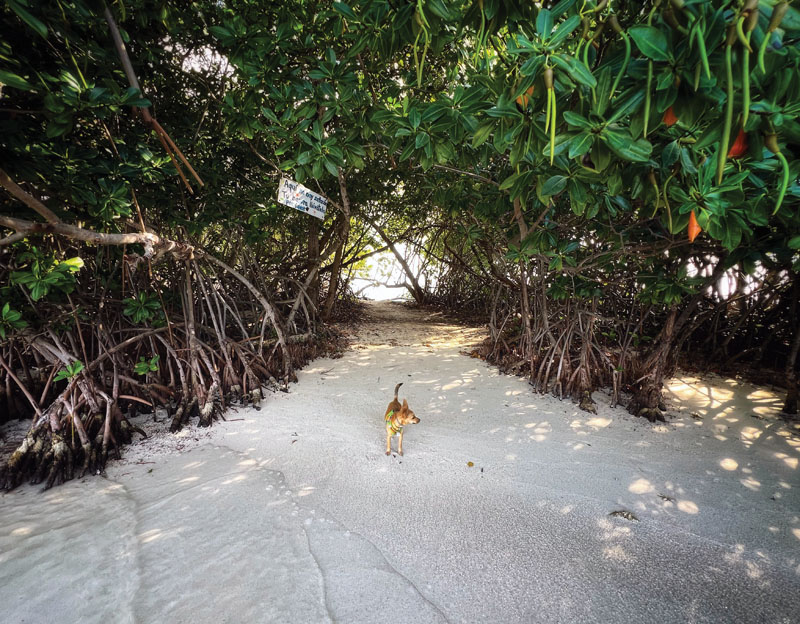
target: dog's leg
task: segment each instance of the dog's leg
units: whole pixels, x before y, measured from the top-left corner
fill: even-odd
[[[386,444],[386,449],[385,454],[390,456],[391,452],[391,433],[387,431]]]
[[[401,457],[403,454],[402,446],[403,436],[403,430],[401,429],[399,433],[398,444],[398,453]]]

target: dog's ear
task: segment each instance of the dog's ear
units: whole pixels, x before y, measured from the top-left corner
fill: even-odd
[[[404,399],[402,405],[401,409],[404,411],[406,411],[408,410],[408,406],[407,399]]]

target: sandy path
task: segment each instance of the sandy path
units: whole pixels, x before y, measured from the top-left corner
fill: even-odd
[[[289,394],[270,395],[259,410],[242,410],[209,431],[190,430],[178,437],[163,434],[136,446],[103,478],[68,484],[39,497],[26,487],[3,497],[0,507],[0,597],[5,621],[234,622],[792,622],[800,611],[800,438],[775,416],[780,399],[772,392],[730,380],[681,378],[669,384],[675,410],[668,425],[654,427],[608,406],[601,393],[596,417],[578,411],[573,404],[533,394],[523,380],[502,376],[481,361],[458,354],[482,332],[453,325],[436,315],[382,302],[370,305],[370,321],[360,327],[351,350],[338,360],[315,360]],[[384,456],[382,415],[395,382],[423,422],[407,430],[404,457]],[[634,513],[638,521],[608,515],[618,509]]]

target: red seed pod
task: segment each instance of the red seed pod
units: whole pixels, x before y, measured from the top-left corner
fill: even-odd
[[[702,230],[697,221],[694,211],[691,211],[689,220],[688,229],[688,237],[690,242],[693,242],[696,238],[702,231]]]
[[[729,151],[728,156],[729,159],[733,159],[740,158],[746,154],[748,149],[747,133],[744,132],[743,128],[740,128],[737,136]]]
[[[530,99],[534,92],[534,86],[530,86],[526,91],[526,92],[517,97],[516,100],[517,105],[523,110],[527,109]]]
[[[665,112],[663,117],[663,121],[666,126],[670,127],[675,124],[678,120],[677,116],[674,113],[673,107],[671,105]]]

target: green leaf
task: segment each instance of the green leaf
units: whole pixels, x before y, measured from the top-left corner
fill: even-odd
[[[571,141],[568,154],[569,158],[575,158],[579,156],[582,156],[590,150],[594,141],[594,135],[590,133],[583,133],[575,136]]]
[[[340,13],[353,20],[357,20],[357,16],[350,7],[346,4],[342,2],[333,2],[333,8]]]
[[[551,37],[547,40],[547,48],[551,50],[555,49],[580,25],[581,21],[579,15],[573,15],[559,25]]]
[[[82,258],[78,257],[74,257],[63,261],[58,266],[63,266],[67,268],[71,272],[76,272],[80,270],[84,266],[84,262]]]
[[[662,31],[655,27],[644,25],[634,25],[628,31],[628,33],[642,53],[649,58],[655,61],[665,61],[669,60],[671,56],[666,36]]]
[[[428,0],[425,4],[425,9],[429,9],[433,14],[444,20],[448,21],[452,19],[452,16],[446,4],[443,0]]]
[[[555,20],[564,13],[575,5],[578,0],[562,0],[551,9],[552,14]]]
[[[479,147],[482,144],[488,139],[494,127],[494,122],[486,122],[477,128],[473,136],[472,147],[475,148]]]
[[[570,125],[585,129],[590,129],[594,126],[589,120],[571,111],[565,111],[563,115],[564,120]]]
[[[545,61],[545,57],[542,55],[533,55],[520,67],[520,75],[525,76],[538,75]]]
[[[321,122],[318,120],[313,123],[312,129],[312,133],[314,137],[317,141],[321,142],[324,136]]]
[[[676,140],[669,143],[662,149],[662,165],[666,168],[670,167],[679,159],[681,150],[680,146]]]
[[[566,186],[567,182],[566,176],[560,175],[554,175],[547,179],[542,186],[541,194],[544,196],[553,196],[563,191]]]
[[[520,173],[515,173],[505,179],[500,185],[498,190],[506,190],[512,187],[516,181],[522,174]]]
[[[550,34],[553,28],[553,20],[551,12],[547,9],[540,9],[536,21],[536,28],[537,32],[542,39],[547,38]]]
[[[334,177],[338,177],[338,170],[336,164],[326,157],[324,160],[324,165],[328,172]]]
[[[800,235],[796,236],[795,236],[788,241],[788,247],[792,249],[800,249]]]
[[[34,91],[35,87],[22,77],[16,74],[0,69],[0,83],[6,86],[25,91]]]
[[[7,0],[7,5],[16,13],[18,17],[39,34],[42,38],[47,38],[48,30],[44,23],[32,15],[17,2],[14,0]]]
[[[635,87],[619,95],[615,100],[616,108],[607,120],[609,124],[619,120],[628,115],[634,114],[644,101],[646,95],[644,89],[639,87]]]
[[[208,28],[210,34],[222,41],[230,40],[235,38],[234,34],[227,28],[222,26],[215,25]]]
[[[629,161],[638,162],[648,162],[652,150],[652,145],[645,139],[632,140],[629,134],[619,131],[606,131],[601,135],[610,149],[619,157]]]
[[[593,88],[597,85],[597,81],[590,71],[586,67],[584,64],[573,57],[568,55],[552,55],[553,62],[568,73],[571,78],[575,81],[586,86]]]

